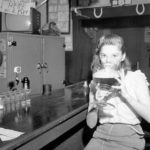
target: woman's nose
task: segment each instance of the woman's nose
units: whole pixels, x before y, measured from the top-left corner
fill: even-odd
[[[106,62],[111,62],[112,60],[112,58],[111,57],[107,57],[106,60]]]

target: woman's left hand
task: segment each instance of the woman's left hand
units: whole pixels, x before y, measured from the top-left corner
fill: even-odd
[[[129,93],[127,87],[126,86],[125,79],[125,75],[124,70],[123,70],[119,71],[119,73],[120,78],[118,77],[114,78],[119,82],[119,86],[112,86],[112,88],[117,89],[120,97],[126,102],[128,102],[132,100],[133,98]]]

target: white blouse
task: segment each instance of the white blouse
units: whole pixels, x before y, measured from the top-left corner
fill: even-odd
[[[103,107],[100,107],[99,112],[99,121],[101,124],[106,123],[121,123],[130,124],[134,125],[140,123],[140,119],[139,117],[133,109],[116,93],[115,93],[110,97],[108,96],[107,105]],[[125,85],[130,95],[136,99],[134,100],[138,100],[136,97],[134,90],[137,88],[141,85],[138,85],[138,81],[143,82],[149,86],[149,83],[147,82],[145,74],[144,74],[139,70],[135,71],[128,71],[125,77]],[[90,92],[89,101],[89,106],[88,110],[90,110],[92,106],[94,101],[97,100],[98,103],[102,101],[104,96],[105,95],[109,95],[112,92],[107,91],[103,91],[97,88],[95,93],[93,96],[92,92]],[[99,75],[99,73],[94,73],[93,76],[93,78],[100,78]]]

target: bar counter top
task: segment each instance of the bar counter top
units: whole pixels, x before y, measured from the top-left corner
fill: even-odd
[[[0,146],[1,150],[24,149],[29,149],[28,143],[32,144],[32,150],[37,148],[39,145],[39,150],[43,146],[54,140],[78,123],[83,120],[86,114],[87,109],[88,105],[88,99],[84,92],[83,83],[84,82],[80,82],[66,87],[63,89],[56,90],[51,93],[51,95],[33,95],[31,94],[29,98],[23,101],[19,101],[18,104],[12,104],[8,108],[4,110],[0,110],[0,127],[3,128],[23,132],[24,134],[12,140],[6,141],[1,141]],[[42,141],[42,144],[39,144],[38,141]],[[34,145],[36,145],[34,149]]]

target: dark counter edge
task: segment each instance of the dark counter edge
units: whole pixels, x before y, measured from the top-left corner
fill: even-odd
[[[0,148],[2,150],[6,150],[21,149],[27,150],[25,149],[37,150],[37,147],[41,148],[54,140],[78,124],[84,120],[85,120],[86,115],[88,106],[88,104],[84,104],[84,105],[67,114],[52,122],[30,133],[25,134],[13,140],[9,143]]]

